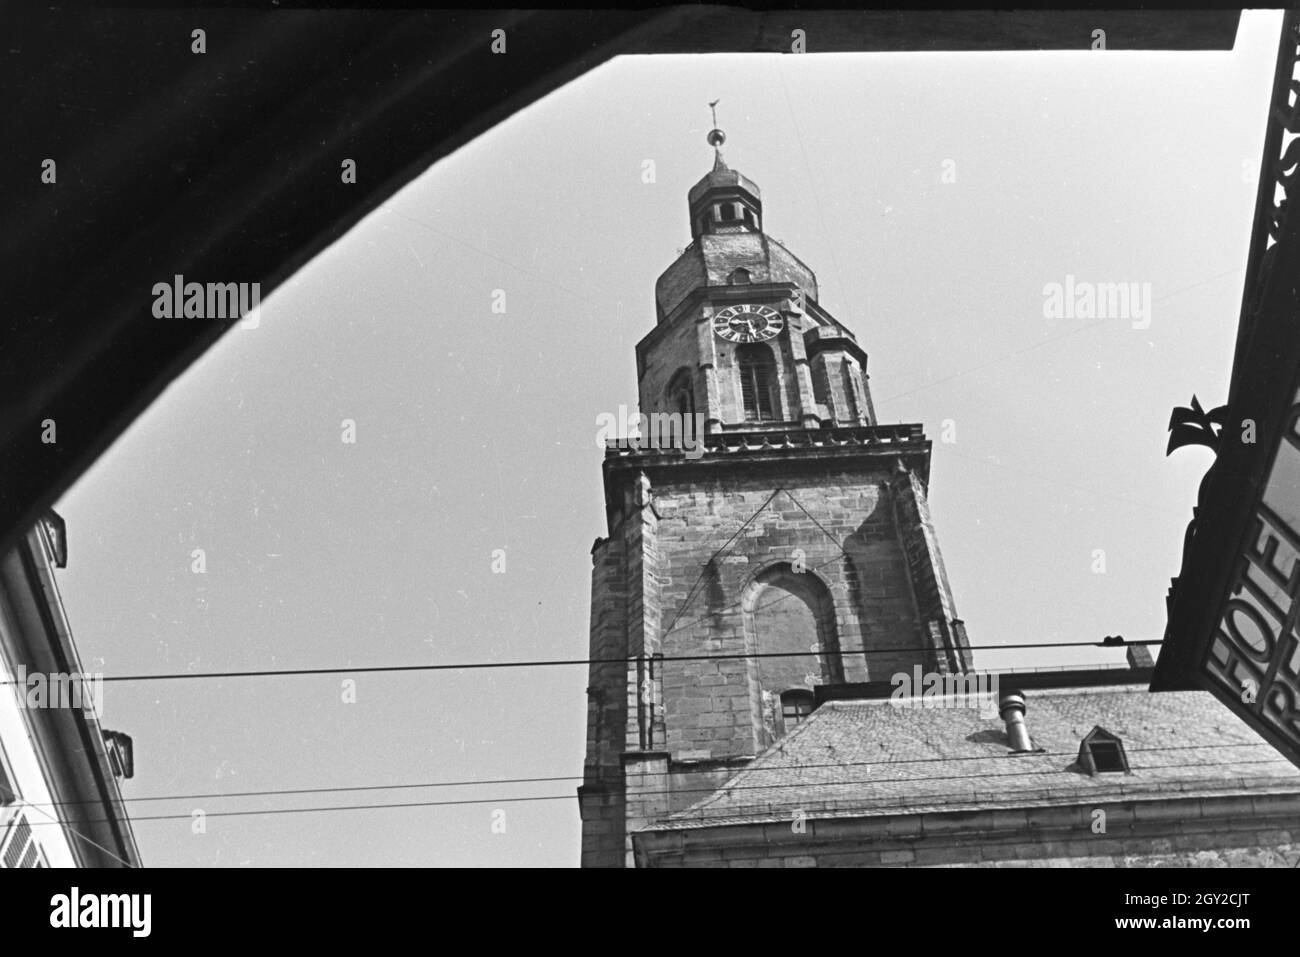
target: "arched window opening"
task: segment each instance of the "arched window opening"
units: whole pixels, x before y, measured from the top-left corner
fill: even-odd
[[[689,369],[681,369],[673,377],[666,392],[666,405],[669,411],[677,413],[683,416],[694,415],[695,411],[695,402],[693,380]]]
[[[729,281],[732,284],[748,284],[751,280],[751,276],[748,270],[744,268],[737,268],[730,274]]]
[[[749,344],[737,348],[737,362],[741,383],[742,400],[746,422],[774,421],[778,418],[779,406],[776,394],[776,368],[772,350],[765,345]]]
[[[789,562],[783,562],[765,568],[742,590],[741,605],[746,651],[754,655],[746,664],[756,748],[763,748],[808,718],[813,709],[813,686],[844,681],[844,668],[840,656],[835,604],[827,584],[809,568],[797,573]]]

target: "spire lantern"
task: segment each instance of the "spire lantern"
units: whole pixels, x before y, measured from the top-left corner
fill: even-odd
[[[688,199],[692,238],[697,241],[705,234],[748,233],[761,233],[762,204],[760,192],[756,184],[729,168],[722,157],[721,147],[726,141],[726,134],[717,124],[716,107],[720,100],[709,102],[714,127],[706,135],[707,142],[715,149],[715,161],[712,170],[689,191]]]

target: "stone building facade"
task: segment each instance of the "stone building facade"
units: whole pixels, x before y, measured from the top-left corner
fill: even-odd
[[[813,271],[767,233],[760,187],[725,164],[719,150],[713,169],[688,192],[691,243],[655,284],[657,323],[636,348],[640,407],[647,424],[696,422],[704,442],[692,453],[663,441],[611,442],[603,465],[608,534],[593,545],[587,752],[580,798],[583,866],[977,863],[1133,855],[1181,861],[1221,829],[1170,831],[1168,815],[1187,814],[1207,825],[1241,812],[1242,790],[1222,778],[1189,788],[1182,811],[1150,809],[1161,782],[1131,797],[1109,770],[1081,770],[1090,753],[1081,740],[1095,731],[1097,754],[1112,754],[1113,737],[1147,763],[1146,742],[1160,739],[1157,715],[1132,685],[1151,676],[1145,664],[1107,676],[1112,695],[1065,700],[1059,674],[1054,695],[935,706],[915,688],[917,706],[899,707],[894,675],[948,675],[971,681],[1043,687],[1034,675],[990,676],[975,673],[965,627],[957,613],[928,506],[931,444],[918,424],[880,425],[871,404],[867,352],[820,300]],[[1263,831],[1230,830],[1286,856],[1300,783],[1294,769],[1269,766],[1259,770],[1270,783]],[[1218,729],[1237,721],[1211,699],[1192,692],[1180,706],[1219,750],[1195,752],[1219,770],[1244,742]],[[876,764],[919,761],[957,788],[925,805],[919,779],[895,781]],[[1117,836],[1094,842],[1076,830],[1104,795]],[[1025,712],[1071,715],[1041,726],[1053,747],[1024,746]],[[975,770],[1007,776],[1005,790],[979,791]],[[1032,816],[1025,786],[1053,782]]]
[[[719,153],[712,171],[689,191],[688,210],[693,241],[656,284],[657,325],[636,347],[641,412],[699,417],[707,436],[703,453],[692,457],[675,448],[610,448],[604,466],[609,535],[594,546],[587,774],[582,793],[585,864],[610,866],[631,863],[630,829],[684,806],[757,755],[811,710],[814,687],[863,680],[920,662],[935,671],[963,671],[971,667],[964,628],[956,613],[926,501],[931,446],[919,425],[878,425],[870,399],[866,354],[850,331],[819,303],[814,272],[764,231],[760,187],[726,166]],[[894,650],[867,661],[865,648]],[[669,779],[672,788],[645,787]]]

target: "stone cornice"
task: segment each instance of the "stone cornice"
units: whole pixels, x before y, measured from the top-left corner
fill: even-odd
[[[748,473],[818,470],[866,465],[887,470],[898,459],[928,486],[931,445],[919,423],[821,429],[788,428],[768,431],[743,431],[715,433],[701,437],[703,451],[693,459],[680,449],[636,449],[619,446],[620,439],[608,442],[603,466],[607,509],[612,516],[621,510],[621,490],[626,481],[644,471],[654,484],[658,475],[670,470],[680,477],[742,467]]]

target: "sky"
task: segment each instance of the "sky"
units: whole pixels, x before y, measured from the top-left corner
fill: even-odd
[[[852,329],[865,349],[879,421],[922,423],[933,442],[930,505],[957,606],[974,646],[1157,638],[1208,449],[1164,453],[1170,410],[1197,395],[1207,408],[1225,402],[1281,15],[1246,12],[1233,52],[657,56],[620,57],[553,93],[431,167],[265,299],[255,328],[234,328],[172,385],[55,506],[68,522],[69,562],[58,581],[85,668],[106,676],[586,658],[592,541],[605,534],[597,417],[636,405],[635,343],[654,327],[654,281],[690,240],[685,193],[712,166],[707,101],[717,98],[727,161],[763,188],[766,228],[818,273],[821,304]],[[375,674],[218,679],[114,682],[105,687],[103,724],[134,736],[137,776],[123,785],[146,866],[576,866],[587,672],[580,666]],[[1150,321],[1045,316],[1045,287],[1073,282],[1150,284]],[[1122,661],[1113,649],[977,650],[983,669]]]

